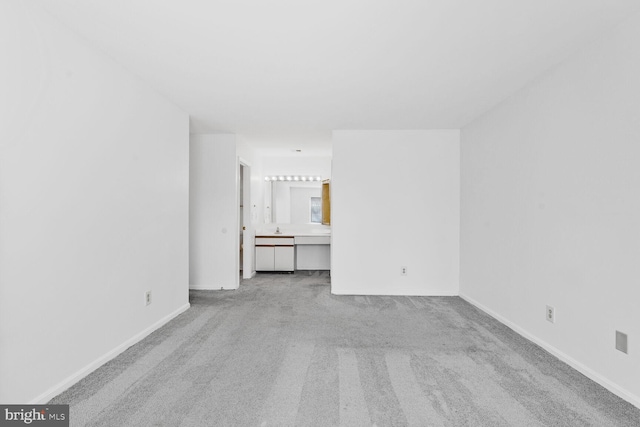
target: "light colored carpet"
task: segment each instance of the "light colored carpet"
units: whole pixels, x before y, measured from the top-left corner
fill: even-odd
[[[525,339],[457,297],[389,297],[331,296],[327,273],[289,275],[259,274],[255,279],[243,281],[239,291],[191,291],[192,308],[50,402],[70,404],[72,426],[402,426],[640,426],[640,410],[612,394]]]

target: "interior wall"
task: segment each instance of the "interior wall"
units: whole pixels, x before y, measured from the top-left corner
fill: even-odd
[[[459,253],[459,181],[460,177],[459,130],[405,130],[401,131],[333,131],[333,161],[331,189],[332,227],[332,293],[364,295],[458,295]],[[407,267],[407,276],[400,275],[402,266]]]
[[[492,314],[613,391],[640,406],[640,309],[640,286],[635,282],[640,275],[640,167],[640,19],[636,16],[613,32],[554,69],[486,115],[462,129],[461,295]],[[629,355],[615,349],[615,330],[628,333]],[[555,307],[556,324],[545,320],[546,305]]]
[[[331,156],[263,156],[262,159],[264,175],[317,175],[324,179],[330,178],[331,174]]]
[[[239,285],[239,267],[238,224],[239,201],[238,197],[239,165],[236,153],[236,136],[229,134],[210,134],[206,135],[190,135],[190,145],[189,234],[189,284],[191,289],[236,289]]]
[[[250,167],[250,200],[248,208],[250,221],[246,224],[245,238],[243,244],[244,257],[249,257],[250,271],[243,270],[243,278],[251,278],[255,273],[255,230],[264,220],[261,216],[263,209],[264,192],[262,187],[264,178],[262,174],[262,160],[257,154],[255,149],[244,139],[242,135],[236,135],[236,152],[239,160],[242,161]]]
[[[236,152],[239,158],[250,165],[251,175],[250,196],[251,200],[250,213],[251,223],[254,228],[259,224],[263,222],[263,218],[260,216],[264,202],[263,198],[264,196],[262,187],[264,180],[262,158],[257,154],[255,149],[243,139],[242,135],[236,135]]]
[[[188,307],[188,116],[117,65],[111,59],[95,51],[37,7],[25,2],[9,0],[0,3],[0,42],[4,67],[0,67],[0,286],[0,403],[43,403]],[[145,306],[146,290],[152,290],[152,305]]]

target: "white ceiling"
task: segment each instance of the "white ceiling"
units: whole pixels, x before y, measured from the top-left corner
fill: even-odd
[[[207,0],[158,1],[154,0],[37,0],[46,9],[88,41],[165,95],[189,114],[193,133],[222,132],[237,133],[254,146],[277,146],[284,151],[304,146],[309,150],[330,150],[331,129],[404,129],[459,128],[485,112],[544,71],[638,10],[638,0]]]

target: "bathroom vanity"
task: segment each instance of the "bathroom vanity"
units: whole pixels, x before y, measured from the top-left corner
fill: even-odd
[[[283,225],[281,233],[276,233],[274,229],[267,229],[258,231],[255,238],[256,260],[256,271],[275,271],[292,272],[296,270],[330,270],[330,250],[331,236],[329,227],[309,227],[290,225]]]
[[[294,271],[295,253],[294,236],[283,236],[267,235],[265,236],[256,236],[255,242],[256,258],[256,271]]]

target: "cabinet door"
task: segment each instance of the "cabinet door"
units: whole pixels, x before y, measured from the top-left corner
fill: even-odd
[[[256,254],[256,271],[274,271],[274,246],[255,246]]]
[[[275,246],[275,255],[274,262],[276,271],[294,271],[294,246]]]

